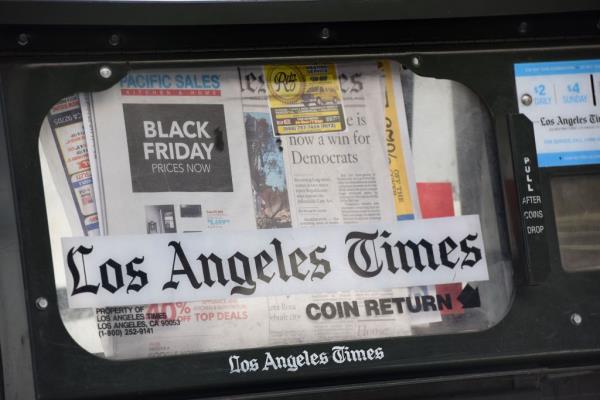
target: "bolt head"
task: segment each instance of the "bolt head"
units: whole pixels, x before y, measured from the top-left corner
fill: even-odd
[[[523,21],[523,22],[520,23],[518,27],[518,32],[523,35],[529,32],[529,27],[528,23]]]
[[[38,297],[35,302],[36,307],[40,310],[46,310],[49,304],[47,299],[44,297]]]
[[[101,77],[105,79],[109,79],[112,75],[112,71],[110,67],[106,66],[102,66],[99,70],[99,73]]]
[[[575,326],[578,326],[582,324],[582,317],[581,315],[577,313],[573,313],[572,315],[571,313],[570,319],[571,323]]]
[[[109,38],[108,42],[111,46],[115,47],[119,45],[120,43],[120,36],[117,34],[112,34]]]
[[[26,46],[29,42],[29,35],[25,33],[22,33],[18,35],[17,42],[20,46]]]
[[[327,27],[323,27],[320,34],[321,39],[325,40],[329,39],[331,35],[330,31]]]
[[[530,95],[526,93],[521,96],[521,103],[526,106],[527,106],[531,105],[533,100],[531,95]]]
[[[418,56],[414,56],[413,58],[412,56],[411,62],[414,67],[419,67],[421,64],[421,60]]]

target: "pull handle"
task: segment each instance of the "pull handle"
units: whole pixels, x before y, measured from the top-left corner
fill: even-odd
[[[527,284],[533,285],[543,282],[549,273],[550,269],[550,261],[545,216],[543,210],[544,201],[541,188],[535,141],[534,128],[530,120],[523,114],[509,114],[508,121],[511,147],[513,158],[513,168],[519,206],[518,226],[520,227],[521,238],[517,238],[522,244],[521,254],[523,254],[522,261],[524,268],[524,276]]]

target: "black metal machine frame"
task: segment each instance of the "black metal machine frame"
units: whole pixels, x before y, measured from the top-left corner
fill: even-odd
[[[600,369],[600,303],[598,299],[600,272],[567,273],[561,268],[553,217],[545,218],[546,234],[541,240],[527,236],[518,199],[524,195],[520,157],[536,157],[531,124],[518,113],[512,64],[533,61],[600,58],[600,5],[588,1],[572,2],[568,6],[544,2],[492,2],[466,1],[452,12],[440,8],[440,2],[429,0],[410,7],[401,2],[378,1],[371,9],[356,1],[176,4],[96,3],[21,2],[0,1],[0,248],[0,335],[6,395],[29,394],[46,399],[148,397],[184,398],[259,393],[275,397],[329,395],[351,397],[359,393],[383,396],[390,393],[437,394],[458,390],[456,379],[473,379],[472,391],[495,387],[499,391],[536,389],[541,379],[557,373],[588,373]],[[289,374],[230,375],[227,366],[228,351],[145,360],[109,361],[89,354],[75,343],[61,323],[56,296],[38,148],[39,128],[49,108],[62,97],[78,92],[103,90],[115,84],[129,69],[216,64],[366,59],[393,58],[420,75],[459,81],[479,95],[493,117],[503,192],[498,212],[506,215],[517,284],[515,300],[508,315],[496,326],[484,332],[457,335],[368,340],[361,343],[385,347],[386,359],[371,365],[324,366]],[[552,217],[550,178],[557,174],[599,173],[600,167],[583,167],[535,170],[537,187],[544,200],[544,214]],[[273,349],[288,353],[305,350],[323,351],[327,343]],[[109,66],[114,73],[108,80],[98,75],[100,66]],[[49,300],[48,308],[40,311],[34,303],[41,295]],[[569,316],[577,311],[585,322],[578,326],[570,323]],[[242,357],[257,357],[261,349],[236,351]],[[298,23],[288,23],[296,15]]]

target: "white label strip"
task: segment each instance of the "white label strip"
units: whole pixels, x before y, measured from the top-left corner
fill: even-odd
[[[470,216],[408,221],[390,224],[354,225],[341,225],[315,228],[277,229],[246,232],[223,232],[62,238],[69,304],[72,308],[146,304],[236,297],[263,296],[360,290],[369,290],[487,280],[488,274],[479,216]]]

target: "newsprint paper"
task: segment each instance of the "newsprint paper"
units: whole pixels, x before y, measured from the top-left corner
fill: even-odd
[[[39,142],[71,225],[72,236],[163,234],[224,235],[254,241],[253,230],[292,231],[296,228],[318,229],[322,225],[386,224],[420,217],[401,90],[398,64],[366,62],[281,68],[259,66],[133,71],[108,91],[77,95],[66,102],[73,124],[56,123],[55,108],[50,113]],[[125,304],[95,309],[94,322],[105,357],[123,359],[301,343],[410,335],[413,325],[442,320],[436,307],[421,307],[420,313],[396,313],[369,318],[309,318],[307,304],[356,303],[362,316],[367,298],[407,298],[416,292],[435,296],[434,283],[418,281],[419,287],[377,287],[359,290],[343,280],[321,293],[278,294],[258,296],[221,296],[199,301],[174,300],[166,304],[158,293],[151,304]],[[61,141],[74,141],[87,162],[78,171],[68,167],[72,154],[65,151]],[[107,279],[121,267],[108,263],[100,272]],[[121,287],[116,274],[106,286],[115,290]],[[79,190],[79,175],[83,173],[86,191]],[[488,279],[484,263],[479,279]],[[61,266],[61,274],[69,276],[67,265]],[[67,295],[73,295],[72,274]]]

